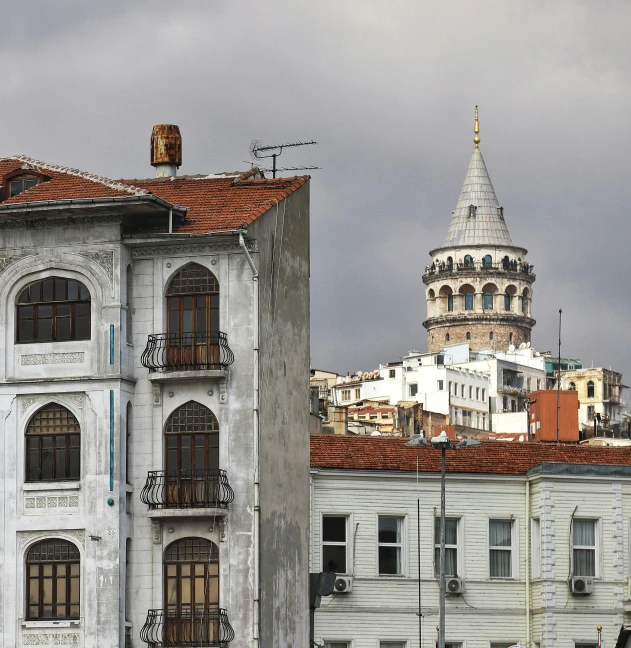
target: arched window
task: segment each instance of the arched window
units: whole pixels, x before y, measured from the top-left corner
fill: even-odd
[[[513,333],[511,333],[513,332],[509,333],[509,344],[512,344],[513,342]]]
[[[74,480],[80,479],[80,425],[73,413],[66,408],[56,403],[51,403],[38,410],[30,420],[26,430],[26,482]]]
[[[90,293],[83,284],[75,280],[58,277],[50,277],[30,284],[21,291],[17,300],[17,313],[16,342],[21,343],[90,339]]]
[[[489,334],[489,340],[493,341],[492,340],[494,339],[494,335],[492,330]]]
[[[164,645],[198,645],[202,646],[219,645],[219,626],[218,619],[208,612],[219,609],[219,551],[216,544],[204,538],[190,537],[175,541],[166,548],[164,556],[164,606],[166,613],[164,621]]]
[[[219,425],[217,419],[211,410],[196,401],[189,401],[174,411],[167,421],[165,428],[165,463],[167,490],[167,505],[174,507],[209,507],[217,500],[219,484],[218,476],[219,464]]]
[[[195,263],[190,263],[174,276],[170,283],[167,291],[168,311],[168,332],[174,334],[217,334],[219,330],[219,284],[215,276],[207,269]]]
[[[594,398],[594,382],[590,380],[587,384],[587,397],[590,398]]]
[[[471,340],[471,334],[470,332],[466,332],[466,340]]]
[[[528,315],[529,309],[529,302],[530,294],[527,288],[526,287],[523,291],[522,296],[522,312],[524,315]]]
[[[511,294],[507,292],[504,295],[504,310],[506,311],[510,311],[511,309]]]
[[[493,293],[487,291],[487,292],[484,293],[484,309],[487,310],[492,310],[493,308]]]
[[[29,550],[26,557],[26,618],[30,620],[45,619],[78,619],[80,615],[80,554],[76,546],[68,541],[59,539],[47,539],[34,544]]]
[[[574,382],[570,382],[569,386],[569,390],[574,391],[576,391],[576,386]]]
[[[464,260],[464,264],[465,268],[473,268],[474,264],[473,259],[471,255],[465,255]]]
[[[450,255],[449,257],[447,257],[446,263],[448,268],[451,269],[453,268],[453,259]]]
[[[454,296],[452,292],[451,294],[449,294],[447,299],[448,311],[451,312],[454,310]]]
[[[473,299],[474,295],[472,292],[469,292],[465,293],[465,310],[473,310],[474,306],[473,304],[474,300]]]
[[[448,342],[450,341],[450,335],[448,332],[445,336],[445,341]]]
[[[476,216],[477,208],[475,205],[470,205],[468,209],[468,215],[470,218],[474,218]]]
[[[485,255],[483,258],[483,267],[486,268],[491,268],[492,266],[492,259],[491,255]]]

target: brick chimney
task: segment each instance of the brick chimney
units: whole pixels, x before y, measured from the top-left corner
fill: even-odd
[[[156,177],[168,177],[177,175],[177,168],[181,166],[182,160],[182,140],[178,126],[170,124],[160,124],[153,127],[151,138],[151,165],[155,167],[156,171]]]

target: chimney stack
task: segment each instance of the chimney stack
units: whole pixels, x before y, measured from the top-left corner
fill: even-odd
[[[151,165],[156,168],[156,177],[168,177],[177,175],[177,168],[181,166],[182,160],[182,141],[178,125],[166,124],[160,124],[153,127],[151,138]]]

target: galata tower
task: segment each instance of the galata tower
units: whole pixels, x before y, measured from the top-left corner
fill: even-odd
[[[535,277],[532,266],[526,260],[527,250],[513,244],[506,224],[504,210],[497,199],[480,149],[478,110],[476,106],[474,132],[474,150],[456,207],[452,213],[450,225],[443,245],[430,251],[432,259],[423,277],[426,286],[427,318],[423,324],[428,333],[428,352],[440,352],[446,345],[468,342],[472,351],[493,350],[506,351],[509,346],[529,343],[535,321],[531,316],[532,288]]]

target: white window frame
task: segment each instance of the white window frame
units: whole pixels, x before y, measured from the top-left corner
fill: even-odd
[[[487,557],[488,566],[487,570],[488,578],[493,581],[500,581],[509,580],[511,581],[518,580],[519,570],[519,563],[517,557],[517,550],[518,546],[517,537],[517,532],[518,526],[516,518],[504,517],[489,517],[487,521],[487,546],[488,550]],[[510,522],[511,536],[511,543],[510,547],[491,547],[490,542],[490,523],[493,521],[499,521]],[[491,576],[491,565],[490,554],[491,550],[504,551],[511,551],[511,576],[505,577],[495,576]]]
[[[376,532],[375,536],[376,540],[376,574],[378,578],[403,578],[407,576],[407,515],[390,512],[385,512],[376,514]],[[379,548],[382,544],[385,546],[399,546],[401,553],[401,574],[381,574],[379,571]],[[399,544],[389,543],[379,543],[379,517],[399,518],[402,520],[401,529],[401,541]]]
[[[359,400],[361,396],[361,388],[355,388],[354,390],[355,400]]]
[[[325,517],[346,517],[346,543],[332,542],[326,542],[327,545],[336,546],[346,545],[346,572],[340,572],[341,575],[352,575],[353,571],[352,556],[353,558],[352,545],[352,536],[351,532],[353,528],[353,514],[344,512],[323,512],[320,516],[320,535],[319,539],[320,555],[320,567],[321,571],[325,571],[325,566],[323,563],[323,549],[325,542],[323,539],[323,521]]]
[[[341,389],[340,392],[340,401],[349,401],[351,400],[350,396],[351,390],[349,389]],[[344,396],[347,395],[347,397]]]
[[[398,643],[402,645],[402,648],[409,648],[409,640],[406,639],[396,638],[385,639],[380,637],[377,641],[377,648],[381,648],[383,643]]]
[[[341,639],[337,638],[339,639],[322,639],[321,642],[323,646],[326,646],[326,644],[343,643],[347,644],[348,648],[353,648],[353,640],[349,639]]]
[[[596,648],[600,645],[601,648],[604,648],[604,641],[601,641],[599,645],[598,641],[588,640],[582,641],[584,640],[573,640],[573,648],[577,648],[577,646],[587,646],[585,645],[593,646]]]
[[[418,393],[418,383],[408,383],[408,393],[410,397],[415,397]],[[415,388],[416,392],[412,395],[412,388]]]
[[[465,578],[464,545],[464,517],[459,515],[447,514],[446,519],[457,519],[457,546],[456,544],[457,556],[456,564],[457,566],[458,578]],[[434,543],[433,550],[433,570],[434,578],[438,579],[439,565],[436,564],[436,549],[440,549],[440,542]],[[439,514],[434,517],[434,526],[432,529],[432,539],[435,540],[435,524],[441,519]],[[445,548],[453,548],[454,546],[446,543]]]
[[[597,579],[601,579],[601,549],[602,545],[601,536],[601,519],[594,517],[574,517],[572,521],[571,536],[571,547],[572,553],[570,557],[571,561],[571,568],[572,578],[575,574],[574,571],[575,568],[573,554],[575,548],[580,549],[591,549],[591,546],[574,545],[573,526],[575,521],[589,522],[593,522],[595,526],[594,531],[594,538],[595,544],[593,548],[595,555],[594,561],[595,573],[591,578]],[[585,576],[586,578],[590,578],[590,576]]]
[[[542,545],[541,540],[541,523],[540,518],[532,518],[530,531],[531,535],[531,579],[540,579],[542,574],[542,556],[541,549]]]
[[[438,380],[437,383],[437,390],[439,391],[443,391],[444,389],[444,381],[442,380]]]

